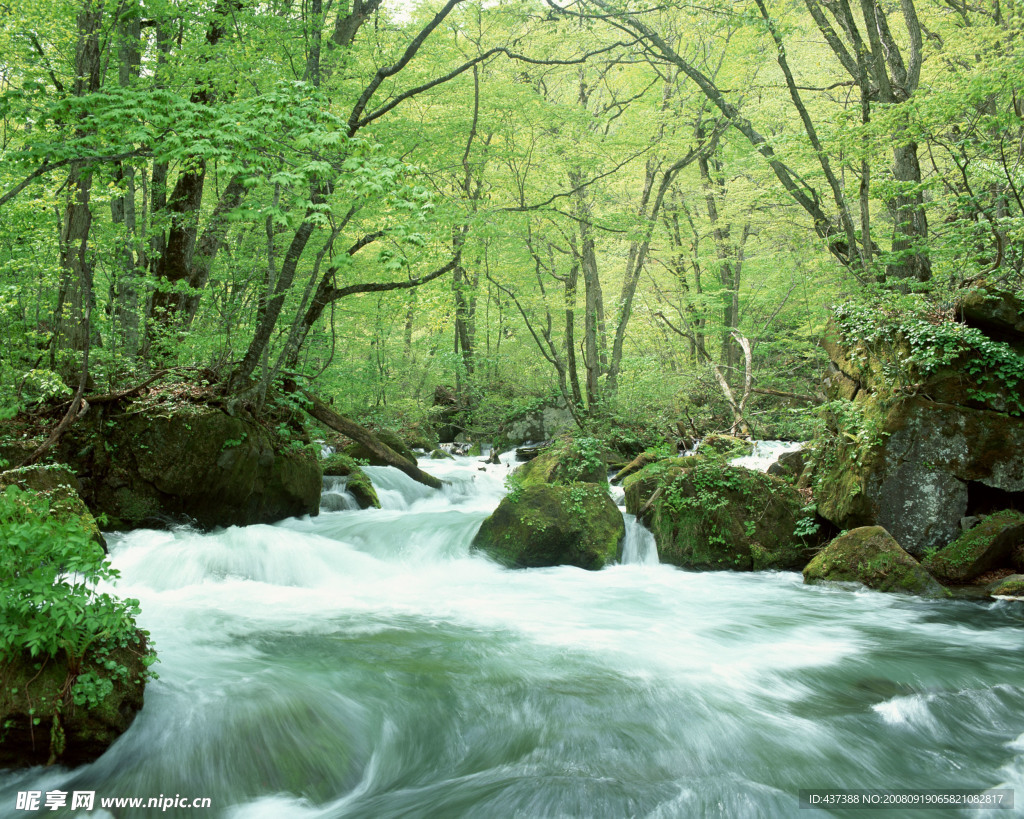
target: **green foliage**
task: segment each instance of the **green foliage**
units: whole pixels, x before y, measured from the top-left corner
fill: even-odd
[[[1006,411],[1013,415],[1024,416],[1024,357],[1004,342],[994,341],[977,329],[955,321],[918,300],[905,299],[893,308],[879,310],[878,306],[849,302],[835,309],[836,322],[847,344],[876,352],[883,365],[883,373],[895,387],[911,387],[943,369],[954,367],[969,376],[972,382],[967,391],[968,396],[976,401],[1005,403]]]
[[[690,469],[680,474],[665,487],[663,498],[666,506],[676,515],[684,516],[689,514],[697,517],[704,528],[709,543],[728,546],[729,531],[718,523],[724,519],[732,493],[746,498],[752,491],[750,484],[752,472],[737,468],[725,468],[721,463],[714,460],[700,460]]]
[[[112,648],[135,645],[139,640],[135,620],[140,610],[136,599],[119,599],[97,589],[97,583],[115,581],[119,573],[110,566],[100,546],[93,541],[89,532],[73,519],[61,520],[50,514],[49,502],[11,485],[0,496],[0,613],[0,658],[10,658],[23,652],[36,659],[67,654],[69,667],[76,674],[87,656],[103,659]],[[74,691],[75,698],[95,699],[100,685],[87,676]]]
[[[564,466],[566,481],[585,481],[589,476],[606,469],[606,465],[603,457],[604,445],[598,438],[587,436],[573,437],[561,452],[560,457]]]

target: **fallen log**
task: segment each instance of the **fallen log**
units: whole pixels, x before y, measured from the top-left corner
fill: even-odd
[[[417,465],[399,454],[382,442],[368,430],[354,421],[338,414],[320,399],[306,390],[300,390],[301,394],[310,401],[307,412],[323,424],[358,442],[386,463],[400,470],[414,480],[436,489],[442,488],[443,481],[419,469]]]

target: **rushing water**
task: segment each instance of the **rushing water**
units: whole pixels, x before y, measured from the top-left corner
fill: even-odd
[[[76,769],[34,769],[0,776],[0,816],[28,816],[13,809],[18,790],[96,791],[98,808],[65,815],[111,816],[99,808],[99,797],[176,795],[212,798],[211,811],[114,811],[116,816],[331,817],[751,817],[799,815],[796,793],[801,788],[882,788],[1014,787],[1024,805],[1024,618],[1014,603],[937,602],[848,588],[803,586],[799,573],[690,573],[657,564],[650,538],[631,521],[628,563],[592,573],[569,567],[511,572],[468,550],[475,531],[499,500],[508,463],[481,471],[475,459],[420,464],[451,482],[442,492],[426,489],[390,468],[369,469],[385,509],[357,511],[327,497],[320,517],[202,534],[190,530],[134,532],[110,539],[121,594],[138,597],[162,661],[133,727],[96,763]]]

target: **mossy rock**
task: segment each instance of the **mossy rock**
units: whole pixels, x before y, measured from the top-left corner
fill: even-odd
[[[620,544],[625,532],[622,516],[604,487],[598,484],[579,483],[570,485],[537,485],[524,488],[505,497],[492,515],[484,521],[472,544],[508,567],[522,568],[571,565],[590,570],[600,569],[617,558]]]
[[[705,460],[702,456],[664,458],[647,465],[627,476],[622,483],[625,495],[626,512],[643,518],[645,508],[659,488],[672,482],[683,470],[692,468]]]
[[[706,455],[716,456],[724,460],[729,460],[740,457],[752,455],[754,447],[751,441],[729,435],[719,434],[710,434],[700,441],[698,451]]]
[[[564,438],[556,441],[539,454],[517,469],[515,473],[522,486],[553,485],[566,485],[580,482],[584,483],[607,484],[607,463],[594,447],[594,439],[576,440]]]
[[[381,508],[379,498],[370,479],[353,458],[342,453],[335,453],[322,460],[323,473],[325,477],[346,477],[345,489],[353,496],[361,509],[372,508]]]
[[[176,521],[191,522],[203,528],[273,522],[292,516],[319,513],[321,474],[319,461],[302,429],[289,426],[287,439],[280,424],[263,424],[242,413],[233,415],[208,404],[157,404],[142,401],[102,406],[102,411],[69,429],[59,445],[61,456],[73,466],[82,483],[82,498],[93,512],[106,514],[112,529],[163,526]]]
[[[385,429],[373,431],[374,436],[401,456],[415,464],[417,459],[416,455],[397,432]],[[391,465],[379,458],[359,443],[353,443],[344,449],[344,453],[350,457],[365,461],[370,465],[377,466],[386,466]]]
[[[807,466],[807,459],[802,449],[796,451],[783,453],[767,470],[768,474],[778,477],[792,484],[797,483]]]
[[[862,390],[850,406],[850,412],[859,416],[862,430],[875,430],[861,441],[840,433],[830,444],[823,441],[819,446],[816,493],[820,514],[840,528],[850,529],[867,525],[883,525],[912,555],[923,557],[929,550],[944,549],[961,534],[960,520],[969,513],[969,487],[972,482],[1008,493],[1024,493],[1024,465],[1019,454],[1024,448],[1024,420],[1001,413],[936,402],[918,395],[890,404]]]
[[[129,727],[143,703],[146,667],[142,659],[146,653],[145,636],[138,631],[136,644],[111,649],[102,662],[93,654],[86,654],[79,672],[94,674],[108,690],[96,704],[88,707],[74,704],[66,694],[75,677],[69,674],[67,657],[63,654],[45,660],[19,655],[0,664],[0,723],[2,734],[0,745],[0,767],[19,767],[57,763],[72,766],[94,761]],[[106,667],[110,660],[115,670]],[[60,710],[55,722],[54,711]]]
[[[435,460],[454,460],[454,456],[442,449],[438,448],[430,452],[430,459]]]
[[[993,569],[1012,567],[1024,570],[1018,555],[1024,544],[1024,514],[1013,510],[1006,510],[988,516],[976,526],[965,532],[950,545],[923,560],[922,564],[940,581],[953,584],[968,584],[980,575]]]
[[[346,477],[352,474],[353,471],[360,469],[359,464],[351,457],[343,453],[336,452],[321,460],[321,468],[323,476],[328,477]]]
[[[815,543],[796,534],[798,524],[808,517],[798,492],[782,480],[762,473],[704,458],[693,457],[661,460],[628,477],[624,483],[627,511],[640,517],[654,534],[661,562],[696,570],[797,570],[803,567]]]
[[[858,582],[870,588],[885,592],[899,592],[930,597],[949,597],[948,593],[923,566],[901,547],[883,527],[873,526],[854,529],[836,538],[817,554],[803,570],[804,583],[812,583],[821,581]]]
[[[1020,598],[1024,599],[1024,574],[1013,574],[998,580],[990,584],[986,587],[986,591],[992,596]]]
[[[90,533],[91,539],[106,551],[106,544],[95,518],[79,495],[81,484],[72,471],[65,465],[38,465],[9,470],[0,474],[0,488],[12,485],[40,494],[49,501],[51,514],[62,520],[74,519],[78,521],[84,529]]]

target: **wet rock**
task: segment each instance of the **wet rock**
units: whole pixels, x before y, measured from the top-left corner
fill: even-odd
[[[977,525],[960,535],[953,543],[923,560],[922,564],[940,581],[952,584],[968,584],[986,572],[996,569],[1010,567],[1024,569],[1020,554],[1024,547],[1024,514],[1011,510],[1005,510],[988,516]]]
[[[779,479],[759,472],[694,457],[666,459],[646,467],[625,479],[626,508],[650,528],[655,537],[661,562],[689,569],[709,570],[726,569],[743,571],[773,569],[798,570],[806,564],[815,544],[816,525],[812,513],[805,511],[803,500],[795,489]]]
[[[76,673],[71,672],[65,653],[49,659],[32,658],[26,653],[7,659],[0,670],[0,724],[3,728],[3,740],[0,744],[0,767],[19,767],[57,763],[72,766],[94,761],[128,728],[143,705],[145,636],[139,631],[136,643],[111,649],[102,659],[88,655]],[[68,693],[79,675],[89,674],[95,680],[94,691],[104,694],[88,707],[75,704]]]
[[[900,592],[931,597],[944,597],[950,595],[923,566],[901,547],[882,526],[859,527],[837,537],[816,555],[803,571],[805,584],[823,581],[846,582],[858,582],[870,588],[887,592]]]
[[[845,339],[837,323],[831,324],[822,344],[830,356],[829,397],[833,399],[830,436],[823,437],[816,447],[814,483],[820,514],[842,530],[871,525],[884,526],[909,553],[919,557],[948,545],[962,533],[961,520],[1024,504],[1024,419],[1016,375],[1024,324],[1019,297],[983,287],[965,294],[956,309],[973,331],[939,314],[926,312],[905,321],[887,315],[877,320],[871,313],[858,314]]]
[[[322,477],[318,458],[301,428],[289,426],[290,437],[284,439],[279,427],[267,427],[239,411],[233,416],[216,407],[203,404],[159,404],[140,402],[106,406],[70,429],[60,443],[60,456],[71,465],[83,484],[81,496],[93,513],[106,513],[111,528],[120,529],[165,525],[175,521],[191,522],[203,528],[273,522],[295,515],[318,514]]]
[[[767,470],[768,474],[781,478],[790,483],[796,483],[806,468],[806,456],[802,449],[796,451],[783,453]]]
[[[960,520],[974,511],[969,501],[992,492],[1024,496],[1024,462],[1019,453],[1024,451],[1024,419],[990,411],[939,403],[916,395],[890,407],[863,395],[854,402],[866,426],[876,430],[875,442],[868,443],[839,439],[833,461],[818,472],[819,513],[842,529],[874,524],[884,526],[911,554],[922,555],[929,549],[944,548],[961,533]]]
[[[1008,597],[1024,599],[1024,574],[1013,574],[1002,578],[988,585],[986,588],[987,593],[994,597]]]
[[[345,489],[353,496],[361,509],[372,508],[382,508],[379,499],[371,480],[361,468],[351,457],[338,453],[330,456],[322,461],[323,476],[328,477],[346,477]]]
[[[512,492],[503,499],[493,514],[484,521],[472,545],[507,566],[521,568],[571,565],[590,570],[599,569],[617,558],[620,544],[625,532],[622,516],[603,486],[595,484],[578,483],[571,485],[535,485]]]

